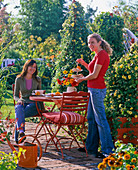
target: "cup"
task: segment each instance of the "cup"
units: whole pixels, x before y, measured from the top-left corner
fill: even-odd
[[[45,93],[45,90],[33,90],[32,93],[34,95],[41,95]]]

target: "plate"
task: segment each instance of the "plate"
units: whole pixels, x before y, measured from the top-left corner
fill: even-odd
[[[83,69],[73,68],[72,71],[75,72],[79,72],[83,71]]]
[[[82,78],[84,76],[81,74],[77,74],[79,75],[73,75],[70,77],[77,79],[78,78]]]
[[[57,95],[54,93],[49,93],[44,95],[47,97],[62,97],[62,93],[59,94],[61,95]]]
[[[36,93],[32,93],[32,96],[45,96],[45,94],[39,95],[34,94]]]

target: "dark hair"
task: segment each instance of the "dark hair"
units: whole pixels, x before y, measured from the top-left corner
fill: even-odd
[[[31,66],[35,63],[37,62],[36,61],[32,59],[28,60],[27,60],[24,65],[22,71],[19,75],[16,76],[18,77],[22,77],[22,78],[26,76],[27,72],[29,66]],[[36,70],[33,74],[32,77],[36,79],[37,80],[38,69],[36,64]]]
[[[112,51],[113,51],[108,42],[101,38],[102,37],[98,34],[94,33],[95,34],[91,34],[88,36],[88,40],[90,38],[94,38],[98,41],[97,42],[101,41],[101,44],[100,45],[102,48],[103,49],[107,52],[109,56],[112,55]]]

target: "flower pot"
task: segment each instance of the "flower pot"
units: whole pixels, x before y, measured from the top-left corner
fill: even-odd
[[[70,92],[77,91],[77,88],[75,87],[67,87],[67,92]]]
[[[122,140],[124,144],[125,143],[132,143],[137,145],[138,143],[138,139],[137,141],[138,137],[138,125],[136,123],[138,122],[138,118],[132,118],[131,121],[133,123],[128,126],[130,127],[125,127],[123,126],[125,122],[126,124],[128,120],[126,119],[128,118],[122,117],[124,118],[119,118],[119,122],[120,120],[122,124],[120,124],[120,128],[117,129],[118,134],[117,139],[118,140]],[[132,134],[136,137],[132,139],[131,137]]]

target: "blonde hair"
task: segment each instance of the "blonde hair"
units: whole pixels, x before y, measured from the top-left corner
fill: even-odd
[[[98,41],[97,42],[101,41],[101,45],[100,43],[101,48],[105,50],[108,54],[109,56],[112,55],[112,50],[113,52],[112,48],[111,48],[109,43],[103,39],[101,37],[99,34],[93,33],[95,34],[91,34],[88,36],[88,40],[90,38],[94,38]]]

